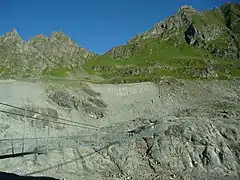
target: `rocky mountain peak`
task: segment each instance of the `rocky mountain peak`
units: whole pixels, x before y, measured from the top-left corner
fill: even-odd
[[[64,40],[68,40],[67,41],[71,40],[69,36],[68,36],[61,30],[62,31],[58,31],[52,32],[49,38],[49,39],[54,40],[62,40],[60,41]]]
[[[187,5],[185,5],[179,8],[176,13],[162,21],[157,22],[151,29],[131,39],[127,44],[140,44],[142,40],[158,38],[160,41],[164,41],[170,44],[175,46],[179,45],[188,44],[192,45],[195,47],[202,48],[217,56],[233,59],[239,59],[240,41],[240,30],[239,26],[240,18],[240,4],[227,3],[222,6],[207,11],[199,12],[192,7]]]
[[[177,21],[181,21],[187,23],[185,22],[189,23],[189,21],[192,21],[192,16],[197,15],[195,14],[200,14],[200,12],[199,12],[191,6],[185,5],[184,5],[180,7],[174,15],[173,18],[174,16]]]
[[[5,52],[0,54],[0,64],[6,64],[8,69],[7,76],[30,76],[32,77],[41,75],[45,73],[50,73],[56,69],[61,68],[65,71],[76,67],[81,65],[94,55],[94,54],[83,48],[78,46],[75,42],[70,39],[63,31],[58,32],[54,32],[48,37],[42,34],[36,36],[32,38],[27,42],[23,41],[15,28],[12,31],[7,33],[0,37],[0,51]],[[1,71],[1,65],[0,66]]]
[[[41,39],[48,38],[44,35],[42,34],[38,34],[40,35],[36,35],[36,36],[32,38],[37,38]]]
[[[182,5],[178,10],[177,12],[197,12],[192,6],[186,5]]]
[[[13,28],[12,31],[8,32],[12,34],[18,35],[17,29],[15,28]]]
[[[129,43],[133,42],[138,39],[141,38],[145,39],[149,38],[160,37],[164,39],[168,39],[172,36],[179,36],[179,34],[182,30],[183,29],[190,26],[192,23],[192,17],[195,15],[201,14],[191,6],[185,5],[184,5],[180,7],[175,14],[169,17],[162,21],[157,22],[150,30],[136,37],[129,41]]]
[[[10,41],[8,40],[20,43],[24,43],[24,40],[22,40],[21,36],[20,36],[15,28],[14,27],[11,31],[6,33],[2,36],[0,37],[4,39],[4,41]]]
[[[31,38],[28,42],[28,44],[33,46],[37,44],[37,43],[41,43],[45,41],[48,41],[48,37],[42,34],[38,34],[40,35],[37,35]]]

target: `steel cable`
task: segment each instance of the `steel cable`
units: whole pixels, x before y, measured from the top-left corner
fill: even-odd
[[[7,114],[10,114],[19,116],[28,118],[41,121],[47,121],[45,119],[41,118],[37,118],[30,116],[17,113],[15,113],[3,110],[0,110],[0,112]],[[70,126],[82,128],[82,126],[72,124],[61,122],[50,120],[48,120],[48,122],[52,122],[53,123],[65,125]]]
[[[98,129],[98,127],[82,123],[78,122],[63,118],[61,118],[49,115],[42,113],[37,112],[32,110],[29,110],[25,108],[23,108],[16,106],[1,102],[0,101],[0,105],[1,105],[14,108],[19,109],[30,112],[41,115],[53,118],[57,118],[57,119],[72,123],[76,123],[76,124],[89,127],[93,128]]]

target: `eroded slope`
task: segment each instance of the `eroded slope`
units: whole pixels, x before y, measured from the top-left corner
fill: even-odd
[[[239,106],[240,102],[239,81],[205,81],[199,80],[193,81],[164,79],[156,84],[146,83],[119,85],[113,85],[81,84],[75,81],[69,82],[21,82],[15,81],[1,82],[1,102],[17,106],[55,116],[55,119],[48,118],[43,121],[32,121],[32,119],[12,115],[6,116],[6,113],[1,113],[1,137],[8,138],[23,137],[23,123],[25,119],[26,125],[25,137],[48,137],[65,136],[69,137],[69,142],[74,141],[70,137],[78,135],[86,137],[90,133],[97,133],[94,129],[83,128],[61,124],[59,118],[63,118],[100,127],[100,147],[96,143],[96,134],[90,140],[82,140],[93,144],[92,147],[66,148],[62,150],[49,150],[46,154],[25,156],[11,159],[1,160],[1,170],[21,174],[44,175],[60,178],[73,179],[81,178],[88,179],[172,179],[205,179],[208,175],[209,179],[230,178],[235,179],[239,178],[239,145],[240,141]],[[6,107],[1,105],[1,109],[10,112],[25,113],[10,107]],[[1,153],[11,153],[11,142],[9,148],[1,148]],[[35,140],[31,145],[26,143],[26,150],[37,146]],[[21,150],[21,141],[16,145]],[[48,140],[49,145],[55,142]],[[27,112],[29,116],[35,115]],[[48,120],[54,120],[58,124]],[[17,93],[21,91],[21,96]],[[123,132],[132,132],[126,134]],[[21,166],[24,162],[25,166]]]

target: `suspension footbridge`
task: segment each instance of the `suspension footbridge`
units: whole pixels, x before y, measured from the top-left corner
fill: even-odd
[[[123,131],[109,130],[102,128],[90,125],[67,119],[50,116],[50,115],[37,112],[16,106],[1,102],[0,101],[0,105],[6,106],[11,108],[23,110],[25,112],[29,112],[42,115],[45,117],[57,118],[59,121],[52,121],[52,123],[56,123],[61,124],[65,126],[71,126],[79,128],[89,129],[90,134],[82,133],[71,135],[58,136],[36,137],[25,137],[13,138],[0,138],[0,159],[27,155],[30,154],[39,154],[46,153],[53,150],[60,150],[68,148],[76,148],[84,146],[93,146],[95,147],[106,146],[112,143],[122,142],[131,138],[136,138],[144,136],[140,133],[138,129],[130,131]],[[45,121],[45,118],[36,118],[36,116],[32,116],[24,115],[20,113],[12,112],[5,109],[0,109],[0,112],[9,115],[11,114],[17,116],[22,116],[27,119],[30,119],[36,121]],[[147,128],[152,127],[150,124]]]

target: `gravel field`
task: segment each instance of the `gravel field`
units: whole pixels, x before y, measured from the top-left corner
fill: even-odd
[[[0,80],[0,115],[1,155],[26,152],[40,149],[37,147],[42,144],[45,154],[33,154],[7,159],[1,158],[0,171],[13,172],[22,175],[41,175],[69,179],[185,179],[238,179],[240,175],[240,97],[240,81],[236,80],[228,81],[189,81],[165,79],[156,84],[150,83],[140,83],[119,85],[107,84],[93,84],[74,81],[75,82],[40,81],[30,82],[10,80]],[[64,136],[66,144],[59,148],[54,143],[53,137],[59,138]],[[78,142],[88,142],[84,145],[71,148],[69,144],[75,143],[78,136]],[[45,137],[45,141],[38,139]],[[130,134],[128,131],[135,132]]]

